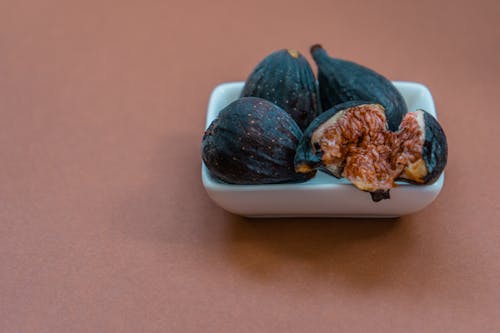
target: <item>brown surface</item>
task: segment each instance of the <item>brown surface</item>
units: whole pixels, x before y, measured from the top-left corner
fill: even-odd
[[[0,332],[213,332],[302,331],[491,332],[500,330],[500,222],[498,133],[498,93],[500,89],[500,7],[497,1],[407,1],[374,1],[364,5],[321,1],[306,6],[304,1],[249,1],[247,5],[227,1],[201,5],[194,1],[19,1],[0,1]],[[444,190],[434,204],[420,213],[395,221],[325,220],[275,220],[249,221],[226,213],[211,202],[201,186],[199,149],[207,101],[212,88],[220,82],[244,79],[256,63],[271,50],[291,46],[303,51],[319,41],[333,54],[366,64],[394,79],[423,82],[433,91],[441,121],[449,137],[450,155]]]

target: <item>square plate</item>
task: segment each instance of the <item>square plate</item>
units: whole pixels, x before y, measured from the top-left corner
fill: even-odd
[[[249,217],[364,217],[369,218],[396,217],[413,213],[423,209],[435,199],[442,189],[444,182],[444,172],[434,184],[428,185],[415,185],[399,182],[397,187],[391,189],[391,199],[373,203],[368,193],[358,190],[345,179],[338,179],[319,171],[315,177],[304,183],[260,185],[233,185],[222,182],[212,177],[203,163],[202,168],[202,182],[210,198],[219,206],[232,213]],[[419,83],[395,81],[394,84],[406,101],[409,111],[423,109],[436,117],[435,107],[430,91],[423,85]],[[209,101],[205,129],[216,118],[220,110],[238,98],[245,82],[220,83],[213,91]]]

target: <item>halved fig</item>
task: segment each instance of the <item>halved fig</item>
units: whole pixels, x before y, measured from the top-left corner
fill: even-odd
[[[447,157],[447,142],[443,131],[436,119],[423,110],[407,113],[404,117],[397,132],[393,132],[388,129],[384,106],[363,101],[351,101],[336,106],[317,117],[306,130],[297,150],[294,163],[297,172],[309,172],[315,169],[321,169],[339,178],[344,176],[357,188],[371,193],[374,202],[390,198],[389,190],[395,186],[395,180],[399,179],[416,184],[430,184],[436,181],[446,165]]]
[[[413,117],[418,123],[422,132],[423,145],[421,155],[421,159],[407,166],[399,177],[400,180],[416,184],[432,184],[437,180],[445,168],[447,161],[448,151],[447,138],[439,122],[430,114],[424,110],[418,110],[408,114],[408,117]],[[405,117],[400,127],[404,129],[406,118]]]

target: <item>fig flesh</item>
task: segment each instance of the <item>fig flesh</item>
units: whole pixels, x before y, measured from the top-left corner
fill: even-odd
[[[212,175],[218,179],[230,184],[268,184],[305,181],[314,176],[315,172],[297,173],[294,168],[294,155],[302,134],[300,129],[288,113],[270,102],[263,99],[252,97],[244,97],[235,101],[223,109],[205,132],[202,141],[202,159]]]
[[[267,100],[282,108],[292,116],[301,129],[305,129],[314,118],[320,113],[320,109],[316,79],[311,67],[305,57],[295,50],[284,49],[272,53],[261,61],[246,80],[241,96],[244,97],[250,96],[262,98]]]
[[[319,92],[322,109],[327,110],[336,105],[345,102],[355,100],[362,100],[380,104],[384,107],[389,129],[396,132],[403,117],[407,112],[407,106],[402,96],[390,80],[378,73],[366,67],[350,61],[330,57],[321,45],[317,44],[311,47],[311,53],[318,68],[318,72]]]
[[[443,131],[436,119],[423,110],[407,113],[396,132],[388,131],[385,108],[379,104],[360,101],[350,101],[336,106],[320,115],[305,131],[295,157],[295,167],[297,171],[307,173],[315,169],[321,169],[339,178],[344,176],[359,190],[370,192],[374,201],[390,198],[389,192],[398,179],[417,184],[430,184],[436,181],[444,169],[447,159],[447,142]]]

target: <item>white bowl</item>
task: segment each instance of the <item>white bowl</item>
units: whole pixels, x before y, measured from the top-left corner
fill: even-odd
[[[396,188],[391,189],[391,199],[373,203],[369,194],[358,190],[346,180],[338,179],[319,171],[315,177],[305,183],[261,185],[233,185],[224,183],[212,177],[203,163],[202,168],[202,178],[203,184],[210,198],[219,206],[232,213],[249,217],[368,217],[372,218],[389,217],[396,217],[414,213],[424,208],[432,202],[441,191],[444,181],[444,173],[433,185],[418,186],[399,182]],[[395,86],[401,93],[406,101],[409,111],[423,109],[436,116],[435,108],[432,96],[429,90],[422,84],[410,82],[394,82]],[[213,90],[209,102],[206,123],[206,129],[217,116],[220,110],[238,98],[243,87],[243,82],[222,83]]]

